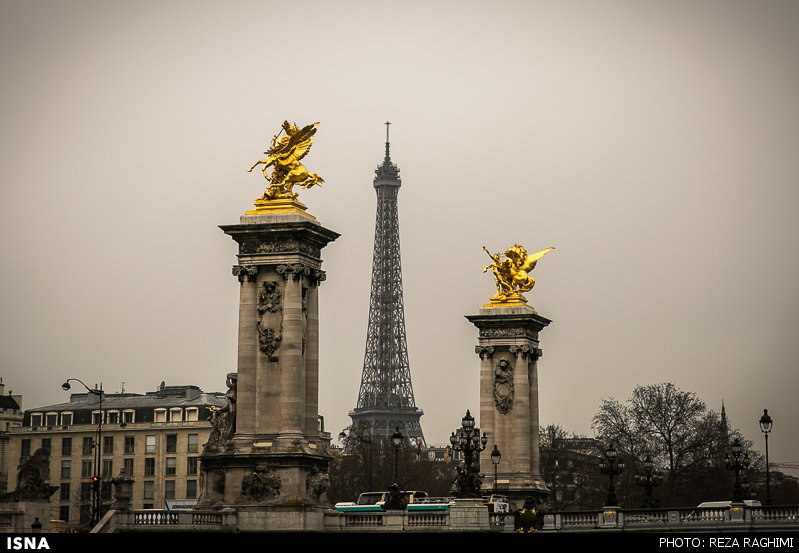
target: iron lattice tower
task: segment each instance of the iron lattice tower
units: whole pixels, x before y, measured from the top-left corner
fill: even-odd
[[[420,422],[423,411],[415,406],[408,358],[403,299],[397,196],[401,184],[398,167],[390,161],[388,123],[385,158],[375,171],[374,187],[377,195],[377,207],[368,329],[362,377],[357,406],[350,414],[354,425],[376,437],[390,437],[398,427],[404,437],[421,446],[425,444]]]

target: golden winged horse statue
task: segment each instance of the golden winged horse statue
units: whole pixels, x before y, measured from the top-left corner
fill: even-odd
[[[531,290],[536,282],[529,274],[542,256],[555,248],[553,247],[546,248],[529,255],[525,248],[517,243],[504,252],[505,258],[500,261],[500,253],[492,254],[483,246],[483,250],[492,258],[492,263],[486,266],[482,272],[492,269],[498,293],[490,298],[492,303],[503,303],[512,302],[527,303],[522,294]]]
[[[295,200],[297,195],[293,190],[294,184],[306,188],[325,182],[319,175],[309,172],[300,161],[307,155],[310,150],[319,122],[301,128],[284,121],[280,132],[272,138],[272,146],[265,152],[268,157],[254,163],[247,171],[251,172],[256,166],[263,164],[262,170],[264,177],[271,182],[262,198],[264,200],[287,199]],[[266,172],[269,167],[274,167],[271,176]],[[284,136],[279,135],[285,130]]]

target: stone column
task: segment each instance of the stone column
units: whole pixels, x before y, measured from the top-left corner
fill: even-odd
[[[233,269],[233,274],[238,277],[240,285],[239,318],[239,331],[237,371],[239,375],[237,397],[238,412],[237,431],[243,434],[252,435],[256,432],[254,415],[256,411],[257,367],[258,338],[256,324],[257,287],[256,278],[258,271],[258,267],[254,265],[243,266],[237,264]]]
[[[285,281],[283,309],[283,337],[280,356],[281,372],[280,419],[279,440],[287,440],[285,446],[289,445],[290,441],[303,436],[305,412],[305,395],[306,381],[303,336],[304,331],[303,294],[303,280],[306,272],[310,273],[309,269],[300,264],[282,265],[277,267],[278,272],[283,274]]]
[[[322,439],[318,430],[318,308],[317,285],[324,277],[320,250],[339,236],[306,213],[276,212],[241,216],[240,224],[220,227],[238,244],[238,264],[234,271],[241,281],[239,317],[239,346],[235,393],[236,398],[235,433],[232,438],[214,430],[201,456],[201,496],[198,504],[207,507],[236,509],[241,530],[318,530],[322,528],[329,457],[320,446]],[[217,415],[223,423],[225,412]]]
[[[526,305],[500,305],[489,304],[480,309],[479,315],[466,316],[479,330],[479,344],[474,350],[480,357],[480,427],[487,435],[487,451],[496,444],[502,455],[497,475],[498,492],[508,495],[512,508],[520,508],[527,497],[544,498],[548,492],[539,472],[539,428],[537,360],[540,354],[538,333],[552,321],[537,314],[533,308]],[[487,470],[483,489],[494,488],[494,475]]]

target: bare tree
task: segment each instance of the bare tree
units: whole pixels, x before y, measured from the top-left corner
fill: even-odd
[[[731,492],[730,473],[723,468],[723,457],[731,440],[741,433],[729,429],[716,412],[709,410],[704,402],[694,393],[680,390],[672,383],[660,383],[646,386],[637,386],[628,400],[624,404],[612,398],[604,400],[591,425],[606,444],[613,443],[627,462],[628,471],[634,472],[649,454],[656,466],[666,470],[666,483],[660,494],[664,496],[662,506],[690,504],[698,500],[723,499]],[[750,441],[742,440],[743,444],[751,459],[753,468],[761,462]],[[629,490],[627,498],[636,495]]]

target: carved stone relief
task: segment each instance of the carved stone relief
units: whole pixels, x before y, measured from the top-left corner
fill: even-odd
[[[257,316],[257,328],[260,351],[269,358],[273,358],[282,340],[282,293],[278,281],[264,281],[258,295]]]
[[[279,496],[281,484],[280,476],[266,466],[258,466],[255,471],[243,477],[241,494],[243,498],[247,498],[258,502],[270,499]]]
[[[326,492],[329,487],[329,478],[328,473],[314,470],[309,472],[306,478],[306,490],[308,494],[316,500],[320,500],[321,496]]]
[[[507,358],[503,358],[496,364],[494,378],[494,397],[497,410],[502,414],[507,414],[513,408],[514,396],[514,380],[513,382],[514,370]]]

